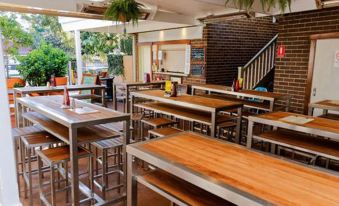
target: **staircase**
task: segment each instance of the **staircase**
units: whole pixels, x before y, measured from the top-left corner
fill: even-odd
[[[238,67],[238,79],[241,78],[243,79],[243,89],[253,89],[259,85],[265,78],[274,68],[275,55],[276,51],[276,43],[278,36],[278,34],[271,39],[254,57],[244,66],[242,67]]]

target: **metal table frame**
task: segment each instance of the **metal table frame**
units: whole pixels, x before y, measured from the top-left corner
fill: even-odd
[[[126,104],[124,105],[125,109],[125,112],[128,113],[130,112],[130,91],[131,93],[130,88],[133,87],[149,86],[156,85],[163,86],[165,83],[165,81],[159,81],[155,82],[150,82],[146,83],[142,82],[127,82],[117,83],[113,83],[113,105],[115,110],[117,110],[117,87],[123,87],[125,88]]]
[[[126,114],[122,114],[117,117],[108,118],[100,120],[91,121],[83,122],[76,122],[70,121],[67,117],[56,114],[43,108],[38,105],[32,104],[24,100],[27,98],[32,98],[30,97],[25,97],[23,98],[17,98],[17,106],[21,108],[24,107],[28,108],[45,116],[58,123],[59,123],[68,128],[69,132],[70,147],[71,161],[72,168],[71,169],[72,205],[79,205],[79,189],[88,192],[89,189],[79,182],[78,154],[78,147],[77,132],[78,128],[94,125],[110,123],[115,122],[124,122],[123,143],[124,141],[123,154],[123,158],[126,163],[126,145],[130,143],[129,131],[130,125],[130,115]],[[91,107],[95,107],[106,110],[111,112],[113,111],[106,108],[91,104],[83,102],[83,104],[87,104]],[[99,196],[96,197],[100,200],[99,205],[106,204]],[[127,168],[125,163],[123,167],[124,174],[126,174]],[[124,177],[124,183],[126,183],[126,176]]]
[[[265,125],[271,126],[274,128],[272,129],[280,128],[287,129],[299,132],[316,135],[328,138],[339,141],[339,133],[331,132],[332,131],[323,130],[316,128],[306,127],[302,125],[290,124],[290,123],[277,120],[272,120],[260,117],[260,115],[258,116],[249,116],[248,121],[247,145],[248,148],[251,148],[252,144],[254,123],[264,124]]]
[[[129,169],[127,173],[127,206],[137,206],[137,192],[136,188],[137,181],[135,177],[137,175],[137,171],[133,162],[134,157],[142,160],[156,167],[182,179],[215,195],[225,199],[237,205],[272,205],[272,203],[251,194],[217,181],[211,181],[211,177],[203,175],[191,170],[184,166],[170,161],[154,153],[140,148],[140,145],[145,144],[144,142],[132,144],[127,146],[127,165]],[[267,155],[265,152],[251,150],[251,152],[262,154],[278,159],[308,168],[327,174],[339,177],[339,173],[330,171],[310,165],[305,165],[295,161],[279,156],[271,154]],[[223,144],[233,144],[217,139],[213,139]],[[210,137],[195,133],[194,134],[203,138],[208,138]],[[161,138],[170,138],[179,134],[174,134]],[[158,141],[159,139],[148,140],[148,142],[153,141]]]
[[[309,116],[313,116],[314,109],[321,109],[323,110],[323,114],[326,115],[327,115],[329,110],[332,111],[339,111],[339,105],[337,106],[325,105],[321,103],[328,101],[331,101],[329,100],[322,100],[324,101],[320,101],[312,103],[309,104],[308,113]]]
[[[19,97],[24,97],[29,94],[36,93],[44,93],[55,92],[59,92],[63,91],[65,86],[67,86],[68,90],[70,91],[74,91],[95,90],[100,90],[101,96],[101,101],[102,105],[105,105],[105,86],[99,85],[87,85],[83,84],[85,85],[70,85],[51,87],[44,86],[40,87],[26,87],[14,88],[13,90],[13,94],[15,109],[15,113],[16,123],[17,127],[21,127],[21,123],[20,120],[19,115],[21,111],[19,109],[18,111],[17,100],[19,94],[21,96]]]
[[[244,105],[240,104],[236,106],[231,106],[220,108],[216,108],[210,107],[207,105],[199,105],[187,102],[179,102],[170,98],[159,97],[151,95],[147,95],[142,93],[136,92],[131,92],[131,101],[130,110],[133,115],[134,102],[134,98],[136,97],[148,99],[150,100],[162,102],[188,108],[208,112],[212,113],[211,114],[211,137],[215,137],[216,132],[217,120],[217,113],[220,111],[228,110],[237,109],[237,122],[236,131],[237,133],[236,138],[236,142],[240,142],[241,125],[242,111],[243,106]],[[210,100],[213,101],[213,99]],[[177,104],[180,103],[180,105]]]
[[[274,107],[276,100],[286,100],[285,111],[287,111],[289,110],[290,100],[290,96],[288,95],[284,95],[280,98],[277,98],[259,95],[250,94],[239,92],[237,92],[231,91],[231,87],[228,87],[219,85],[217,85],[221,87],[219,89],[215,88],[213,88],[203,85],[192,85],[191,90],[191,94],[194,95],[196,90],[198,90],[207,91],[209,95],[210,94],[213,92],[217,93],[230,95],[235,96],[238,98],[252,98],[269,101],[270,103],[270,105],[268,111],[270,112],[274,111]],[[246,103],[244,106],[246,107]],[[262,110],[266,110],[268,109],[264,109]]]

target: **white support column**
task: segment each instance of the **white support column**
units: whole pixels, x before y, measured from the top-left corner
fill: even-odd
[[[19,198],[18,188],[16,176],[15,154],[14,147],[11,130],[11,124],[7,86],[4,67],[4,61],[2,41],[1,34],[0,35],[0,97],[1,101],[0,108],[0,129],[1,133],[0,154],[0,206],[18,206],[22,205]]]
[[[137,47],[136,36],[137,35],[139,34],[132,34],[133,41],[132,42],[132,67],[133,73],[132,71],[133,80],[136,81],[137,81],[136,76],[137,78],[137,66],[136,68],[137,62],[137,55],[136,57],[137,51],[136,52]]]
[[[82,62],[81,47],[81,43],[80,32],[79,30],[75,30],[74,32],[75,36],[75,51],[76,55],[77,69],[77,84],[81,84],[83,70],[82,72]]]

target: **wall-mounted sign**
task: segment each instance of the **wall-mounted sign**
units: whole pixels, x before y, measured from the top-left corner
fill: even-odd
[[[335,68],[339,68],[339,51],[335,51],[335,55],[334,66]]]
[[[195,76],[199,76],[203,75],[204,65],[192,65],[191,70],[191,75]]]
[[[282,58],[285,57],[285,46],[281,45],[279,45],[277,49],[277,56],[278,58]]]
[[[192,48],[192,61],[196,61],[197,63],[197,61],[202,62],[205,60],[205,49],[203,48]]]

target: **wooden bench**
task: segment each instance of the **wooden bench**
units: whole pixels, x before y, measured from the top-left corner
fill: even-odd
[[[182,205],[203,206],[229,206],[233,205],[233,204],[200,188],[189,183],[183,180],[178,178],[163,171],[156,170],[151,172],[144,175],[136,176],[135,180],[141,184],[158,193],[177,205]]]
[[[203,112],[198,110],[189,109],[184,107],[176,106],[171,104],[154,102],[149,102],[151,103],[135,104],[134,105],[134,106],[140,108],[148,110],[151,110],[157,113],[161,113],[167,115],[173,116],[179,119],[185,120],[188,121],[192,121],[210,126],[211,124],[211,114],[207,112]],[[218,123],[227,121],[231,120],[229,116],[220,116],[217,121]]]
[[[325,118],[333,120],[339,121],[339,114],[330,113],[324,114],[318,117]]]
[[[166,127],[162,128],[159,128],[151,130],[148,131],[149,135],[155,136],[158,137],[162,137],[174,134],[181,132],[184,132],[181,130],[176,128],[170,127]]]
[[[299,133],[292,132],[285,130],[277,130],[275,131],[265,132],[258,135],[254,135],[253,138],[278,145],[305,152],[335,160],[339,160],[339,142],[337,142],[321,138],[303,134]]]

